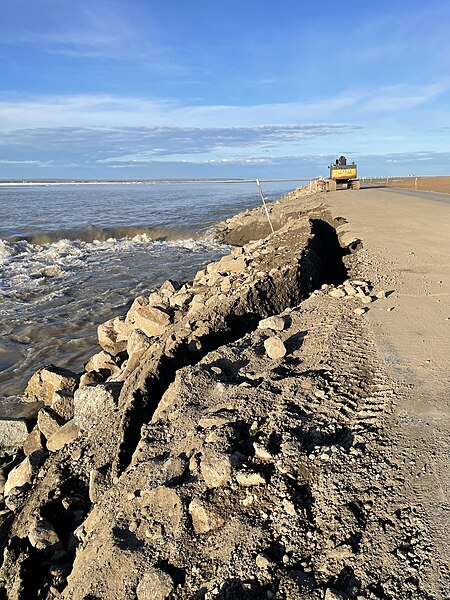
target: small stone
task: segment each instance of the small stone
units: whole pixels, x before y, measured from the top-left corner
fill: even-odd
[[[271,566],[271,562],[265,554],[258,554],[255,561],[258,568],[265,570],[266,570]]]
[[[286,326],[286,319],[282,317],[278,316],[272,316],[262,320],[258,322],[258,329],[270,329],[276,331],[283,331]]]
[[[207,450],[201,460],[200,471],[208,488],[215,488],[225,486],[229,481],[231,474],[231,466],[229,457],[224,455],[217,454]]]
[[[386,291],[384,290],[380,290],[380,291],[376,293],[376,297],[379,299],[387,298],[386,297]]]
[[[286,348],[282,340],[277,336],[272,337],[268,338],[264,341],[264,346],[267,354],[271,359],[276,360],[283,358],[286,354]]]
[[[354,309],[353,313],[359,316],[364,315],[366,311],[367,313],[367,308],[357,307],[359,308]]]
[[[32,546],[38,550],[55,549],[60,545],[59,537],[53,527],[48,521],[42,519],[37,521],[30,531],[28,538]]]
[[[143,296],[137,296],[134,300],[124,320],[128,323],[135,324],[135,317],[137,312],[141,307],[149,305],[149,299]]]
[[[260,459],[261,460],[271,460],[274,458],[273,457],[269,451],[262,445],[257,443],[253,444],[255,455],[255,457]]]
[[[345,596],[329,588],[325,591],[325,593],[324,600],[345,600]]]
[[[396,308],[394,307],[389,307],[388,309],[387,307],[387,312],[390,312],[394,310]]]
[[[357,292],[356,293],[356,289],[351,285],[349,284],[345,284],[343,290],[344,288],[344,290],[348,296],[355,296]]]
[[[206,505],[198,498],[194,498],[189,505],[188,509],[191,516],[193,526],[196,533],[203,534],[220,527],[224,524],[224,520]]]
[[[346,296],[346,293],[344,289],[332,289],[332,290],[328,292],[328,294],[330,297],[337,298],[342,298]]]
[[[137,600],[165,600],[170,596],[174,589],[174,584],[170,575],[166,572],[156,568],[147,568],[136,590]]]
[[[217,285],[222,279],[222,277],[221,273],[217,271],[213,271],[208,277],[207,282],[208,287],[213,287]]]
[[[82,449],[80,448],[75,448],[71,455],[71,459],[75,462],[76,462],[81,459],[82,453]],[[66,425],[68,425],[67,423]],[[60,431],[61,433],[61,430]]]
[[[181,455],[174,457],[168,459],[164,465],[166,472],[166,480],[168,484],[172,485],[178,482],[182,478],[188,467],[189,462],[187,458],[183,453]]]
[[[283,503],[283,507],[286,513],[293,517],[297,515],[297,510],[296,512],[295,506],[292,502],[284,498]]]
[[[363,304],[368,304],[372,302],[373,300],[373,299],[370,295],[366,295],[366,296],[361,297],[361,300]]]
[[[246,487],[254,486],[259,485],[266,484],[266,480],[262,476],[261,474],[257,473],[249,473],[240,471],[236,475],[236,480],[241,486]]]
[[[89,476],[89,499],[93,504],[97,502],[101,496],[105,483],[105,477],[103,473],[97,469],[91,469]]]
[[[128,339],[127,346],[128,361],[127,364],[126,371],[129,372],[133,371],[138,365],[140,360],[144,354],[152,346],[153,342],[151,338],[139,329],[134,329],[131,333]]]
[[[71,420],[58,429],[47,441],[47,449],[51,452],[55,452],[59,450],[68,444],[72,442],[78,437],[80,433],[80,429],[73,420]],[[81,450],[80,454],[72,457],[74,461],[78,460],[81,456]]]
[[[368,285],[368,282],[367,282],[363,280],[359,280],[355,279],[356,280],[351,280],[351,284],[357,287],[363,287]]]
[[[170,306],[173,307],[178,308],[182,308],[188,305],[190,302],[192,298],[192,294],[188,293],[177,293],[170,298]]]
[[[227,276],[223,278],[220,285],[220,288],[223,293],[226,293],[230,291],[232,286],[232,278],[229,276]]]
[[[241,273],[245,271],[248,264],[248,260],[244,256],[234,257],[229,255],[222,257],[222,258],[216,265],[214,269],[222,272]]]

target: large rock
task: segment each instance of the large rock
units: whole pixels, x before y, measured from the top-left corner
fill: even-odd
[[[30,379],[24,393],[24,400],[30,402],[42,402],[47,405],[51,405],[54,394],[57,390],[62,390],[70,392],[74,392],[78,385],[79,379],[74,372],[51,365],[49,365],[38,370]]]
[[[24,440],[23,445],[23,451],[27,457],[35,452],[42,452],[44,449],[44,444],[43,437],[39,429],[36,426],[28,435],[26,439]]]
[[[74,414],[74,410],[73,393],[69,392],[61,391],[56,391],[52,399],[51,407],[56,414],[66,421],[72,420]]]
[[[111,376],[116,374],[121,370],[120,362],[121,362],[119,358],[108,353],[104,351],[102,351],[92,356],[85,366],[86,372],[97,371],[106,379]]]
[[[111,383],[97,386],[87,386],[81,387],[74,393],[74,423],[82,430],[88,430],[101,420],[107,413],[111,413],[117,405],[118,397],[120,390],[120,385]]]
[[[105,382],[105,379],[102,374],[97,371],[93,370],[82,374],[80,378],[80,387],[88,385],[95,385],[100,384]]]
[[[66,445],[74,441],[78,437],[80,433],[80,429],[73,420],[71,420],[57,430],[47,441],[47,449],[51,452],[55,452],[61,449]]]
[[[143,296],[137,296],[134,300],[124,320],[128,323],[134,324],[136,315],[138,310],[144,306],[149,306],[149,299]],[[154,304],[154,302],[151,303]]]
[[[22,445],[28,435],[28,428],[25,420],[19,419],[0,419],[0,449],[7,449],[17,447]]]
[[[144,332],[139,329],[134,329],[131,334],[128,340],[127,347],[128,358],[127,365],[127,372],[130,372],[136,368],[142,355],[150,348],[153,342]]]
[[[137,309],[134,316],[134,327],[144,332],[148,337],[158,336],[164,333],[169,325],[172,323],[172,317],[164,308],[153,306],[148,306],[143,306]]]
[[[121,317],[116,317],[98,326],[98,338],[100,346],[111,355],[115,356],[125,351],[127,343],[127,338],[131,331],[131,325],[123,320]]]
[[[161,286],[160,289],[160,293],[170,296],[172,295],[179,290],[180,286],[179,286],[178,282],[168,279],[170,280],[166,280]]]
[[[217,266],[213,269],[222,272],[241,273],[247,270],[248,263],[248,259],[243,256],[233,257],[235,256],[227,255],[222,257],[218,263],[216,263]]]
[[[5,496],[9,495],[14,488],[20,488],[25,485],[31,483],[36,472],[42,461],[42,453],[36,452],[24,459],[18,466],[11,470],[6,481],[4,492]]]
[[[55,412],[50,408],[44,407],[39,411],[38,416],[38,421],[37,423],[39,431],[43,434],[46,439],[49,439],[53,433],[54,433],[64,424],[64,420]]]

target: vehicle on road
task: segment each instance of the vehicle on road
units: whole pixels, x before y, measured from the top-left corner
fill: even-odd
[[[337,189],[347,189],[360,190],[360,181],[357,177],[357,167],[355,163],[356,162],[348,163],[345,156],[340,156],[336,161],[329,166],[329,177],[326,181],[326,187],[327,191],[334,191]]]

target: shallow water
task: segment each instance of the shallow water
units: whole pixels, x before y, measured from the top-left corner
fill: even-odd
[[[117,315],[124,314],[135,296],[148,293],[169,277],[181,281],[191,279],[199,268],[228,252],[228,248],[211,240],[207,233],[211,224],[260,203],[256,186],[248,184],[209,184],[153,184],[26,186],[0,186],[0,399],[20,395],[33,372],[43,365],[52,363],[79,371],[90,356],[97,351],[96,329],[99,324]],[[293,188],[293,184],[265,184],[267,199],[277,198]]]

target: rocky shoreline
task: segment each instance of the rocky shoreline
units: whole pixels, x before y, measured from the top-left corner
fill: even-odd
[[[400,478],[390,459],[389,440],[384,428],[396,388],[382,365],[364,315],[371,303],[384,300],[385,290],[366,280],[356,257],[362,242],[345,233],[345,219],[332,217],[322,192],[301,188],[268,207],[275,231],[272,235],[262,209],[249,210],[217,226],[217,238],[234,246],[231,252],[182,285],[169,280],[147,297],[137,297],[126,316],[100,325],[98,332],[100,351],[87,362],[84,373],[78,375],[52,365],[39,370],[30,380],[23,399],[40,407],[35,427],[29,432],[23,421],[9,422],[9,443],[22,445],[18,453],[6,448],[3,472],[4,508],[0,515],[2,563],[0,599],[204,599],[221,598],[324,599],[428,598],[418,575],[430,562],[420,523],[409,506],[393,505]]]

